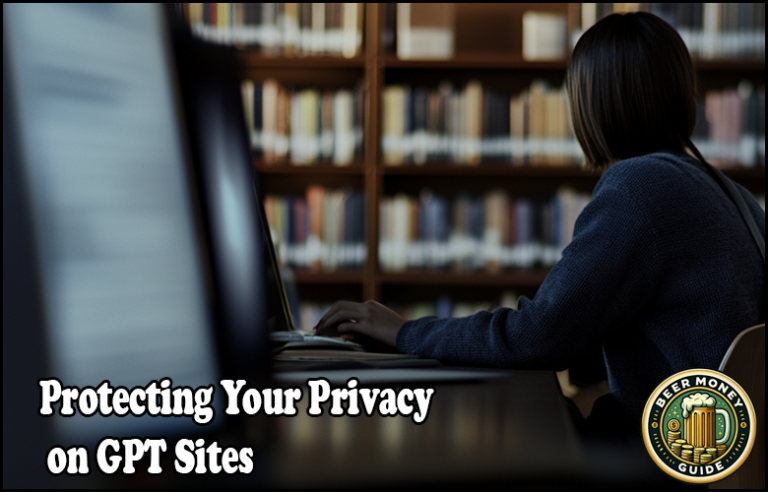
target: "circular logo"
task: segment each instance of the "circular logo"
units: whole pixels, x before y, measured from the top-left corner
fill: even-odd
[[[756,420],[753,406],[745,390],[734,380],[720,372],[706,369],[695,369],[681,372],[667,379],[654,390],[646,404],[642,422],[642,431],[646,448],[657,465],[669,475],[686,482],[703,484],[721,480],[737,470],[748,457],[753,446],[756,433]]]

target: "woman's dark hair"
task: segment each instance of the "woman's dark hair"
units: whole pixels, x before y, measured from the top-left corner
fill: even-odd
[[[662,149],[683,152],[687,146],[699,159],[704,160],[690,140],[696,121],[696,75],[687,47],[675,29],[658,17],[644,12],[608,15],[582,35],[575,48],[567,70],[565,85],[570,104],[571,119],[575,135],[585,155],[587,167],[597,170],[606,168],[621,160],[654,152]]]

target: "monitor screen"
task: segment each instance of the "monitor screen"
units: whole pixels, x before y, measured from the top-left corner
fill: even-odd
[[[93,387],[108,379],[112,386],[145,386],[152,381],[171,377],[174,386],[195,387],[217,383],[220,372],[216,346],[214,305],[207,282],[210,266],[200,239],[208,230],[196,214],[196,191],[189,187],[187,137],[181,114],[166,24],[160,6],[136,4],[103,5],[99,4],[4,4],[4,98],[13,101],[13,109],[4,107],[4,150],[8,126],[13,128],[14,155],[23,201],[29,209],[33,250],[39,281],[39,300],[49,376],[58,378],[64,386]],[[108,435],[122,436],[183,433],[197,428],[191,418],[120,417],[78,416],[53,418],[60,444],[84,444]],[[215,183],[225,223],[212,233],[223,237],[236,261],[247,265],[251,244],[237,230],[246,222],[231,181],[221,179]],[[254,292],[246,277],[253,271],[243,270],[230,293],[246,296]],[[19,238],[4,238],[4,247]],[[4,277],[4,287],[17,279]],[[5,325],[3,331],[24,328]],[[226,162],[227,154],[214,157]],[[212,138],[227,138],[214,132]]]

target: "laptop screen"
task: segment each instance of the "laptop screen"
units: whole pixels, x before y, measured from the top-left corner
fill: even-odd
[[[270,266],[265,261],[268,237],[264,232],[259,205],[253,189],[259,185],[252,165],[244,118],[236,56],[233,49],[204,42],[190,37],[183,26],[179,25],[174,31],[175,60],[179,80],[193,166],[193,187],[197,191],[205,228],[204,241],[212,263],[211,279],[215,287],[212,291],[214,319],[221,328],[217,331],[222,367],[227,376],[242,378],[265,372],[269,364],[267,341],[267,321],[271,304],[266,299],[274,290],[269,282]]]

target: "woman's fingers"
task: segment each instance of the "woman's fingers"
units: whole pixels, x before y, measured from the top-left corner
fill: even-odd
[[[337,329],[341,333],[360,333],[368,336],[367,330],[368,332],[366,325],[361,323],[347,322],[338,325]]]
[[[360,312],[347,309],[335,312],[323,322],[322,320],[315,329],[320,333],[333,328],[341,323],[353,320],[357,321],[359,317]]]
[[[329,311],[323,316],[316,327],[316,331],[320,334],[331,334],[356,332],[369,336],[390,346],[395,346],[397,334],[405,320],[395,312],[374,301],[368,301],[364,303],[356,303],[345,301],[339,301],[333,305]]]
[[[315,328],[318,333],[326,332],[333,329],[335,325],[351,319],[358,320],[361,318],[363,313],[362,304],[345,301],[339,301],[333,305],[325,315],[321,319]]]

